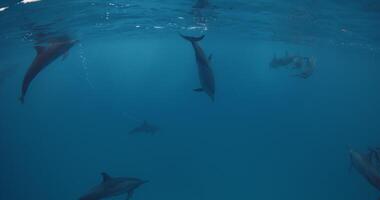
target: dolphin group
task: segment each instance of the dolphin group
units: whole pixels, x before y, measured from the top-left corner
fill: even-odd
[[[19,97],[20,103],[24,103],[25,96],[30,85],[34,78],[45,68],[60,56],[67,56],[67,52],[73,47],[76,41],[71,39],[69,36],[62,36],[51,38],[46,46],[39,45],[34,47],[37,53],[32,63],[26,73],[23,80],[21,92],[21,96]]]
[[[380,173],[376,168],[371,161],[371,160],[370,156],[364,155],[350,148],[349,152],[352,166],[369,182],[372,186],[379,190],[380,190]]]
[[[207,94],[211,99],[213,102],[215,98],[215,83],[213,71],[211,67],[212,54],[207,57],[203,50],[198,43],[200,41],[204,38],[204,35],[199,37],[193,37],[187,36],[180,34],[182,38],[183,38],[190,42],[191,43],[195,53],[195,57],[198,68],[198,72],[200,83],[200,87],[195,89],[194,90],[194,91],[199,92],[203,92]]]
[[[102,182],[98,185],[93,188],[87,193],[78,199],[81,200],[98,200],[105,199],[111,197],[118,196],[126,194],[127,195],[126,200],[128,200],[132,197],[135,190],[136,189],[142,185],[148,182],[149,181],[144,181],[137,178],[123,177],[112,177],[108,174],[104,172],[102,174],[101,172],[102,178]]]
[[[149,123],[145,120],[144,119],[143,123],[135,128],[134,128],[129,132],[130,134],[141,133],[147,133],[154,134],[159,131],[159,128],[158,127],[153,125]]]

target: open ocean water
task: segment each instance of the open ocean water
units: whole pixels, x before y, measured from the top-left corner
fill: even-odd
[[[0,200],[98,200],[102,199],[165,200],[250,200],[375,200],[380,198],[380,22],[380,0],[208,0],[22,0],[0,0]]]

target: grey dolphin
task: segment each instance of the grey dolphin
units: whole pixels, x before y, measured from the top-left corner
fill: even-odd
[[[208,0],[197,0],[196,4],[192,7],[195,8],[205,8],[209,6],[210,5]]]
[[[302,70],[300,73],[293,75],[293,76],[305,79],[309,78],[314,72],[315,66],[315,59],[311,57],[312,58],[304,57],[297,57],[295,60],[295,66],[296,68],[300,68]]]
[[[106,173],[102,172],[104,173],[101,173],[102,177],[102,182],[98,185],[93,188],[86,194],[79,198],[79,200],[99,200],[111,197],[118,196],[125,194],[127,194],[127,200],[129,200],[133,195],[135,189],[136,189],[143,184],[148,182],[149,181],[144,181],[136,178],[122,177],[112,177]]]
[[[35,51],[36,49],[37,54],[29,68],[24,77],[22,86],[21,95],[19,99],[21,103],[24,103],[24,99],[28,89],[31,83],[36,76],[45,68],[55,60],[62,55],[66,55],[69,50],[77,41],[73,40],[67,36],[58,37],[52,38],[47,46],[35,46]]]
[[[194,89],[194,91],[199,92],[204,92],[210,97],[212,101],[214,101],[215,91],[215,82],[212,68],[211,67],[211,62],[212,56],[211,54],[208,58],[202,49],[197,42],[201,41],[204,37],[204,35],[199,37],[195,37],[185,36],[181,34],[180,34],[184,39],[188,40],[192,44],[195,54],[196,61],[198,66],[198,73],[201,86],[200,88]]]
[[[349,150],[351,162],[353,167],[368,181],[371,185],[379,190],[380,190],[380,174],[379,172],[371,162],[371,159],[367,156],[363,155],[360,153],[352,149]]]
[[[273,68],[277,68],[283,66],[287,66],[293,63],[295,58],[295,56],[289,56],[287,52],[286,55],[283,57],[277,58],[277,57],[275,54],[273,57],[271,63],[270,61],[270,66]]]
[[[139,133],[148,133],[153,134],[157,132],[158,130],[159,132],[159,128],[151,124],[149,124],[145,119],[144,122],[139,126],[133,129],[129,132],[130,134]]]

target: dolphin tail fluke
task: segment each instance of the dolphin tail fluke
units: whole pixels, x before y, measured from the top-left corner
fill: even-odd
[[[199,37],[186,36],[180,33],[179,33],[181,37],[191,42],[197,42],[202,40],[205,36],[206,35],[203,35]]]
[[[21,104],[24,104],[24,96],[21,96],[17,99],[19,100]]]

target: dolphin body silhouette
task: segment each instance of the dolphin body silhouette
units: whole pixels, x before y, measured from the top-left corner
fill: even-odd
[[[299,73],[294,75],[293,76],[305,79],[309,78],[314,72],[315,64],[315,59],[313,58],[303,57],[299,57],[301,58],[296,58],[295,68],[301,68],[302,72]]]
[[[99,200],[111,197],[118,196],[125,194],[127,194],[127,196],[126,200],[129,200],[133,195],[135,189],[136,189],[143,184],[149,182],[147,181],[143,181],[139,179],[135,178],[119,177],[116,178],[112,177],[106,173],[102,172],[104,173],[101,173],[102,177],[102,183],[101,183],[93,188],[86,194],[78,199],[81,200]]]
[[[184,39],[188,40],[192,44],[195,54],[196,61],[198,66],[198,73],[201,86],[200,88],[194,89],[194,91],[199,92],[204,92],[210,97],[212,101],[214,101],[215,91],[215,82],[213,72],[211,65],[212,55],[207,56],[197,42],[201,41],[204,37],[204,35],[200,37],[195,37],[185,36],[181,34],[180,34]]]
[[[19,99],[21,103],[24,103],[24,99],[28,89],[31,83],[36,76],[45,68],[55,60],[59,57],[63,55],[65,56],[69,50],[77,41],[73,40],[67,36],[52,38],[49,42],[47,46],[35,46],[35,51],[36,49],[37,54],[29,68],[24,77],[22,86],[21,95]]]
[[[197,0],[196,4],[192,7],[195,8],[201,8],[199,9],[205,8],[210,6],[210,4],[208,0]]]
[[[372,163],[371,160],[370,156],[366,156],[352,149],[349,150],[352,165],[371,185],[379,190],[380,190],[380,174],[379,172]]]
[[[144,121],[141,125],[133,129],[129,132],[130,134],[139,133],[148,133],[153,134],[157,132],[158,130],[159,132],[159,128],[151,124],[150,124],[146,121]]]
[[[280,57],[278,58],[275,54],[273,57],[270,63],[270,65],[272,68],[276,68],[284,66],[287,66],[293,63],[295,59],[295,56],[289,56],[287,52],[286,55],[284,57]]]

